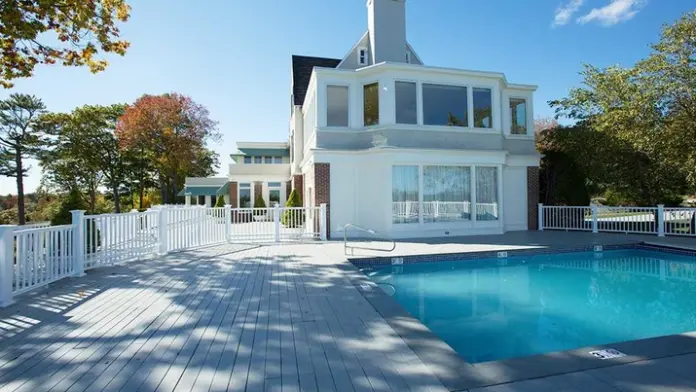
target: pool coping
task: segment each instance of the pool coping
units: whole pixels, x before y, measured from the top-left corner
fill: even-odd
[[[391,265],[391,257],[372,257],[366,258],[352,257],[340,265],[354,286],[447,389],[451,391],[462,391],[470,389],[601,368],[647,360],[696,353],[696,331],[679,334],[586,347],[565,351],[472,364],[465,360],[453,349],[366,276],[359,268],[371,266]],[[417,255],[399,256],[403,264],[422,262],[439,262],[493,258],[497,257],[498,251],[454,253],[421,256]],[[696,256],[696,248],[641,242],[627,244],[603,246],[603,250],[637,249],[654,250],[683,255]],[[596,244],[581,247],[507,250],[507,257],[541,254],[594,251]],[[588,352],[609,348],[619,350],[627,356],[601,360]]]

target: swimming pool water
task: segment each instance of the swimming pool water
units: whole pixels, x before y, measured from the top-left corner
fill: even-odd
[[[600,253],[573,253],[437,263],[424,263],[364,269],[367,276],[469,362],[474,363],[560,351],[595,345],[696,331],[696,258],[642,250],[619,250]]]

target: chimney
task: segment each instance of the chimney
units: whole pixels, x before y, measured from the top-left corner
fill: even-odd
[[[367,0],[368,16],[368,25],[370,42],[372,53],[372,58],[375,64],[386,61],[406,63],[406,31],[405,4],[406,0]]]

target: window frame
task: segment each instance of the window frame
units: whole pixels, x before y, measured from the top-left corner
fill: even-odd
[[[263,156],[254,156],[254,164],[263,164]]]
[[[243,164],[253,164],[253,160],[251,156],[244,156],[243,160]]]
[[[480,130],[489,131],[494,129],[495,108],[494,101],[494,90],[493,86],[479,85],[472,84],[470,87],[471,109],[471,128],[476,130]],[[474,89],[485,89],[490,91],[490,101],[491,111],[490,118],[491,122],[490,127],[477,127],[475,120]]]
[[[406,49],[406,62],[407,64],[411,64],[412,62],[412,56],[411,52],[407,47]]]
[[[352,123],[351,118],[351,98],[352,88],[350,83],[326,83],[324,86],[325,97],[324,98],[324,105],[325,127],[333,129],[349,129]],[[328,103],[329,99],[329,87],[339,87],[347,89],[347,125],[329,125],[329,107]]]
[[[402,125],[423,125],[423,114],[422,91],[421,82],[417,80],[401,79],[394,79],[394,118],[395,124]],[[396,84],[398,83],[407,83],[415,85],[416,111],[416,123],[400,123],[397,118],[397,103]]]
[[[272,164],[273,162],[273,157],[271,156],[264,156],[264,164]]]
[[[368,54],[367,47],[359,47],[357,53],[357,64],[360,65],[368,65],[369,60],[368,59]]]
[[[279,156],[275,156],[274,155],[272,164],[283,164],[283,157]]]
[[[426,80],[419,81],[420,88],[418,89],[420,94],[419,101],[421,105],[419,109],[420,116],[421,116],[419,125],[430,127],[436,127],[451,130],[460,130],[466,128],[472,128],[473,120],[473,109],[472,88],[472,84],[458,83],[453,83],[440,81]],[[425,100],[424,87],[427,85],[431,85],[449,87],[466,88],[467,103],[466,107],[467,115],[467,124],[463,126],[432,124],[426,124],[425,106]]]
[[[508,107],[509,125],[508,134],[512,136],[517,137],[529,136],[529,120],[528,122],[529,116],[529,101],[528,97],[522,96],[512,95],[508,97],[508,102],[507,109]],[[513,133],[513,124],[512,119],[513,119],[510,105],[513,100],[520,100],[524,101],[525,105],[525,120],[526,120],[524,125],[525,129],[525,133]]]
[[[367,128],[376,126],[380,125],[380,116],[379,112],[380,106],[380,84],[378,80],[373,81],[363,81],[361,85],[362,87],[361,91],[362,105],[361,104],[363,127]],[[369,125],[365,123],[365,88],[372,85],[377,85],[377,122],[374,124],[369,124]]]

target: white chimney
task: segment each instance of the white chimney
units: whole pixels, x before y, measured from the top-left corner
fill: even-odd
[[[406,0],[367,0],[368,16],[368,25],[370,42],[374,64],[387,61],[406,63],[406,18],[405,4]]]

